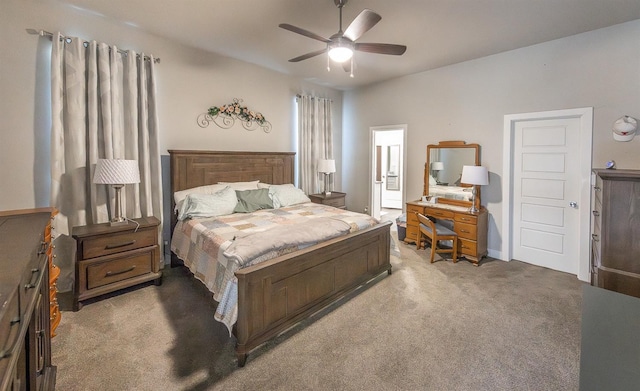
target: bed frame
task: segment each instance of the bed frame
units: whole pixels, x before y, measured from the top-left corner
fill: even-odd
[[[239,366],[244,366],[248,353],[255,348],[340,298],[383,272],[391,274],[390,253],[390,221],[370,228],[332,240],[237,271],[238,287],[238,318],[233,331],[237,339],[236,352]],[[264,183],[277,184],[294,183],[294,152],[222,152],[169,150],[171,162],[171,192],[219,182],[249,181],[258,179]],[[172,253],[172,267],[179,260]],[[172,230],[175,224],[175,217],[172,217]]]

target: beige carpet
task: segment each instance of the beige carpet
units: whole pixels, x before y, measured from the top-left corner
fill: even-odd
[[[236,368],[233,339],[229,338],[226,328],[213,319],[215,304],[208,291],[183,268],[166,269],[163,286],[149,285],[88,304],[78,313],[65,311],[53,344],[53,364],[58,366],[57,390],[454,390],[578,390],[579,369],[581,283],[574,276],[518,262],[484,261],[478,268],[465,261],[452,264],[450,260],[428,264],[426,250],[415,251],[415,246],[398,244],[400,257],[392,257],[394,272],[390,277],[385,273],[351,297],[254,351],[243,368]],[[63,308],[69,308],[69,294],[62,294]]]

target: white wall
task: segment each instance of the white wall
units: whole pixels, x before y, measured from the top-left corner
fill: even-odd
[[[161,63],[156,65],[158,84],[157,89],[161,139],[161,154],[167,154],[167,149],[192,149],[266,151],[295,151],[294,131],[295,93],[313,93],[333,99],[334,105],[335,150],[337,163],[336,190],[340,190],[342,103],[342,92],[308,83],[303,80],[275,72],[253,65],[188,47],[147,33],[131,26],[49,0],[1,0],[0,5],[0,52],[2,56],[0,69],[0,210],[27,208],[48,205],[49,149],[49,83],[48,79],[50,40],[27,34],[25,28],[40,29],[115,44],[120,48],[149,53],[161,58]],[[213,105],[217,106],[230,103],[233,98],[241,98],[248,107],[263,113],[273,126],[271,133],[265,133],[260,130],[246,131],[238,124],[231,129],[221,129],[214,125],[201,129],[196,122],[196,117]]]
[[[603,167],[606,160],[615,159],[619,168],[640,169],[640,137],[623,144],[612,139],[612,123],[623,114],[640,119],[640,20],[630,22],[562,39],[404,77],[345,93],[344,101],[343,144],[345,159],[343,190],[348,193],[347,205],[350,210],[360,210],[367,204],[368,174],[366,165],[358,163],[368,161],[369,127],[398,123],[408,123],[407,142],[407,199],[417,199],[422,192],[423,166],[426,159],[426,146],[444,140],[463,140],[481,145],[481,163],[490,170],[490,185],[482,188],[482,203],[490,211],[489,248],[494,255],[500,251],[502,236],[502,158],[503,116],[509,114],[594,106],[593,167]]]

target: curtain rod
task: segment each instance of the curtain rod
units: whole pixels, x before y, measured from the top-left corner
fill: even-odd
[[[333,100],[328,98],[324,98],[312,96],[310,97],[312,100],[317,98],[320,99],[326,99],[330,101],[331,102],[333,102]],[[296,94],[296,98],[302,98],[302,95],[300,94]]]
[[[53,39],[54,34],[50,32],[43,30],[37,30],[29,28],[30,29],[26,29],[27,33],[33,35],[38,35],[44,37],[48,37],[49,39]],[[127,52],[123,50],[119,49],[118,48],[118,52],[124,55],[127,55]],[[154,58],[154,63],[160,63],[160,58]],[[61,34],[61,39],[66,39],[71,38]],[[87,45],[89,42],[85,40],[82,41]],[[145,59],[150,59],[150,57],[144,55]]]

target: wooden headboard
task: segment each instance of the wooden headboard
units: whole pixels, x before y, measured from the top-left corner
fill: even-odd
[[[214,184],[221,182],[237,182],[258,180],[263,183],[274,184],[281,184],[294,183],[294,152],[251,152],[215,151],[169,150],[170,158],[171,188],[171,195],[172,211],[175,207],[173,197],[174,192],[200,186]],[[175,222],[175,213],[171,222]]]

